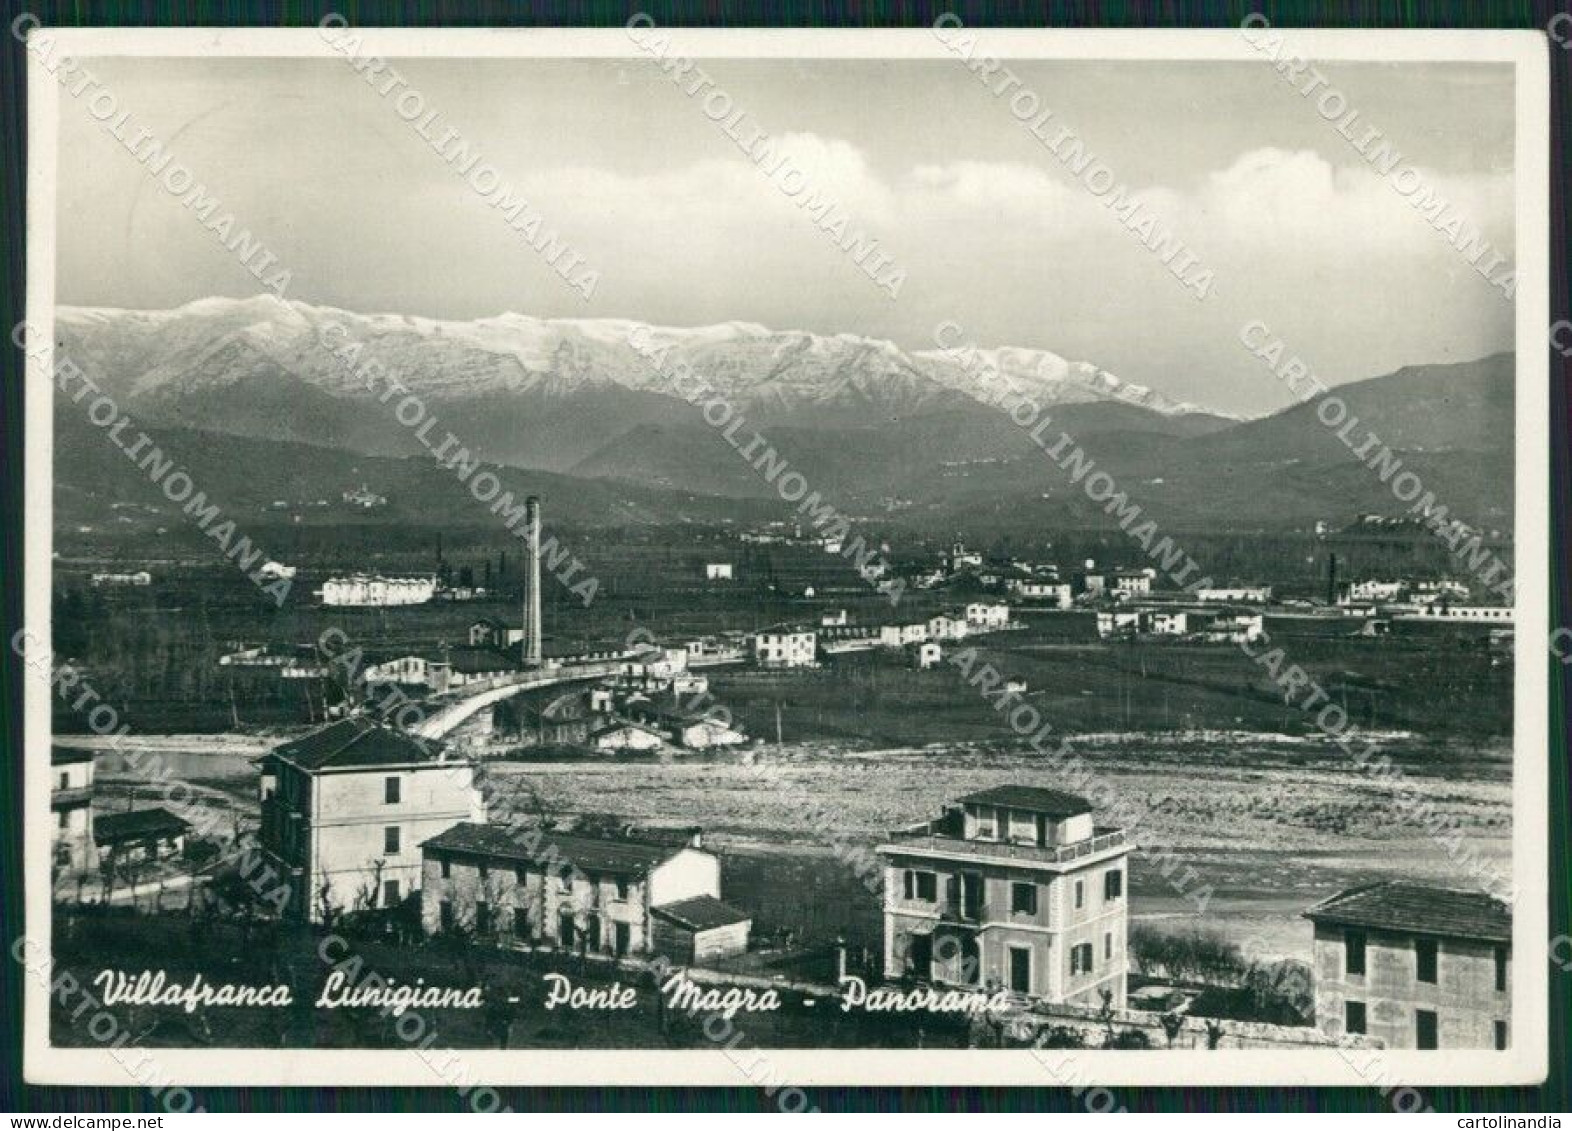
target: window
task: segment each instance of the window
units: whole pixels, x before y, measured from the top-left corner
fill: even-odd
[[[1074,887],[1074,908],[1081,909],[1084,905],[1084,881],[1076,880]]]
[[[481,883],[486,883],[489,879],[489,866],[483,863],[478,865],[478,878]]]
[[[396,776],[385,777],[384,788],[384,804],[398,804],[401,799],[401,779]]]
[[[1416,981],[1433,984],[1437,982],[1437,942],[1433,939],[1415,939]]]
[[[625,900],[629,899],[630,885],[628,881],[625,877],[619,877],[615,879],[616,893],[617,900]]]
[[[1508,987],[1508,949],[1504,946],[1496,946],[1494,950],[1495,982],[1495,990],[1504,992]]]
[[[513,913],[513,920],[512,931],[515,937],[523,939],[530,936],[527,908],[514,908]]]
[[[451,879],[451,861],[446,858],[440,859],[440,872],[443,879]]]
[[[384,828],[384,855],[396,855],[400,853],[401,847],[401,830],[397,825]]]
[[[1111,932],[1105,932],[1105,945],[1104,949],[1105,955],[1105,959],[1111,960],[1113,955],[1113,948],[1112,944],[1113,936]]]
[[[1345,947],[1345,973],[1351,975],[1363,975],[1366,969],[1365,952],[1365,934],[1360,931],[1347,930],[1344,937]]]
[[[59,788],[63,790],[68,789],[70,785],[69,772],[62,772],[59,777]]]
[[[66,829],[69,825],[69,810],[62,809],[57,811],[57,824],[60,829]]]
[[[441,900],[439,907],[440,928],[446,932],[452,931],[454,924],[454,915],[452,902],[448,900]]]
[[[1439,1048],[1438,1037],[1438,1020],[1436,1012],[1429,1010],[1417,1010],[1416,1015],[1416,1045],[1419,1050],[1433,1050]]]
[[[997,834],[996,813],[993,808],[979,808],[976,819],[976,834],[978,838],[989,839],[995,838]]]
[[[527,870],[524,865],[519,865],[514,868],[515,881],[519,885],[524,885],[526,882],[526,876]]]
[[[567,893],[571,892],[573,879],[573,875],[571,870],[566,869],[558,873],[557,881],[559,893]]]
[[[479,900],[476,904],[475,917],[475,926],[477,933],[488,933],[491,929],[491,910],[489,904]]]
[[[1366,1003],[1350,1000],[1345,1002],[1345,1033],[1349,1035],[1364,1035],[1367,1031]]]
[[[1023,882],[1011,883],[1011,912],[1015,913],[1033,915],[1037,914],[1038,898],[1038,889],[1036,884]]]
[[[1106,901],[1114,901],[1122,898],[1123,884],[1123,872],[1116,868],[1104,873],[1104,897]]]
[[[1091,973],[1093,968],[1093,949],[1091,943],[1082,943],[1072,947],[1070,952],[1071,962],[1070,974],[1074,975]]]
[[[1496,1050],[1506,1050],[1509,1046],[1508,1022],[1498,1019],[1494,1024],[1494,1046]]]
[[[389,880],[384,882],[384,908],[396,908],[400,901],[400,885],[398,880]]]

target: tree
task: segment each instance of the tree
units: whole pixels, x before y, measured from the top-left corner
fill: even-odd
[[[1137,1029],[1125,1029],[1113,1034],[1103,1046],[1108,1049],[1131,1050],[1142,1050],[1151,1048],[1151,1040],[1144,1031]]]

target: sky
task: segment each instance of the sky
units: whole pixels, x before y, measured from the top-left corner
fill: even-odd
[[[408,81],[599,274],[591,300],[571,288],[343,59],[111,59],[87,62],[135,125],[151,130],[291,272],[288,298],[358,310],[462,320],[513,311],[540,317],[620,317],[681,326],[740,320],[784,328],[888,338],[905,349],[934,348],[935,327],[951,321],[976,345],[1044,348],[1211,408],[1253,414],[1289,404],[1290,394],[1237,341],[1244,322],[1262,320],[1329,384],[1375,376],[1405,365],[1464,360],[1512,347],[1512,305],[1266,63],[1035,61],[1010,64],[1035,95],[1216,274],[1208,299],[1198,300],[957,60],[705,60],[704,66],[752,126],[779,137],[793,159],[906,274],[892,300],[650,60],[398,60]],[[210,296],[252,296],[264,287],[90,115],[86,104],[62,95],[58,171],[58,302],[159,309]],[[1508,65],[1336,63],[1321,65],[1350,103],[1497,247],[1513,239],[1512,84]]]

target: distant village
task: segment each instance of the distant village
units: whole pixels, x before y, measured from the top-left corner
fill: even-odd
[[[811,669],[856,651],[919,670],[936,667],[962,642],[1021,630],[1025,618],[1069,610],[1095,611],[1098,636],[1238,645],[1260,637],[1266,612],[1345,618],[1360,627],[1426,620],[1483,622],[1511,634],[1511,610],[1469,604],[1467,587],[1449,580],[1338,580],[1334,557],[1324,602],[1275,602],[1270,584],[1245,582],[1179,594],[1162,592],[1155,570],[992,559],[958,541],[910,579],[918,588],[972,594],[922,618],[858,624],[845,610],[819,611],[813,620],[662,642],[651,633],[621,649],[546,657],[542,645],[538,501],[534,501],[520,624],[477,617],[462,642],[387,654],[358,652],[353,666],[320,642],[290,650],[244,645],[221,656],[220,665],[309,680],[351,670],[357,687],[319,729],[279,743],[256,762],[260,855],[287,895],[276,908],[283,916],[323,925],[347,915],[410,914],[424,937],[461,935],[500,949],[591,957],[613,968],[660,955],[721,985],[768,989],[775,982],[749,960],[766,943],[753,933],[754,917],[727,898],[723,857],[677,812],[660,828],[613,827],[564,814],[520,813],[490,787],[484,755],[499,748],[568,747],[598,755],[676,756],[762,744],[709,697],[708,668]],[[868,846],[882,878],[883,951],[862,965],[844,952],[820,990],[831,996],[875,986],[959,992],[968,1009],[1000,995],[1046,1028],[1112,1033],[1113,1022],[1193,1047],[1351,1044],[1387,1048],[1505,1048],[1510,1039],[1510,910],[1485,894],[1387,880],[1350,889],[1303,911],[1313,941],[1313,1025],[1205,1021],[1187,1016],[1183,985],[1128,985],[1131,839],[1124,828],[1098,826],[1088,799],[1034,782],[1004,782],[960,797],[935,797],[935,816]],[[53,760],[57,892],[88,886],[104,901],[183,873],[200,886],[189,848],[202,831],[171,807],[101,807],[90,753],[56,747]],[[317,594],[325,606],[398,608],[442,599],[439,578],[356,575],[329,578]],[[740,563],[718,557],[701,564],[704,584],[739,584]],[[146,575],[94,574],[93,585],[149,585]],[[767,528],[742,534],[743,542],[801,538],[801,533]]]

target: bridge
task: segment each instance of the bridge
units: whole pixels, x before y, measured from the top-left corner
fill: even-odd
[[[646,653],[631,652],[620,654],[602,654],[590,659],[553,663],[543,668],[509,673],[468,684],[449,694],[431,699],[427,715],[409,731],[420,738],[441,739],[452,733],[482,711],[504,700],[526,691],[605,678],[619,674],[625,664],[638,661]],[[689,668],[713,667],[742,662],[746,657],[738,651],[689,659]]]
[[[455,692],[432,700],[432,708],[419,723],[410,732],[420,738],[439,739],[450,734],[483,710],[503,700],[529,690],[607,677],[619,673],[624,659],[563,665],[507,674],[467,684]]]

